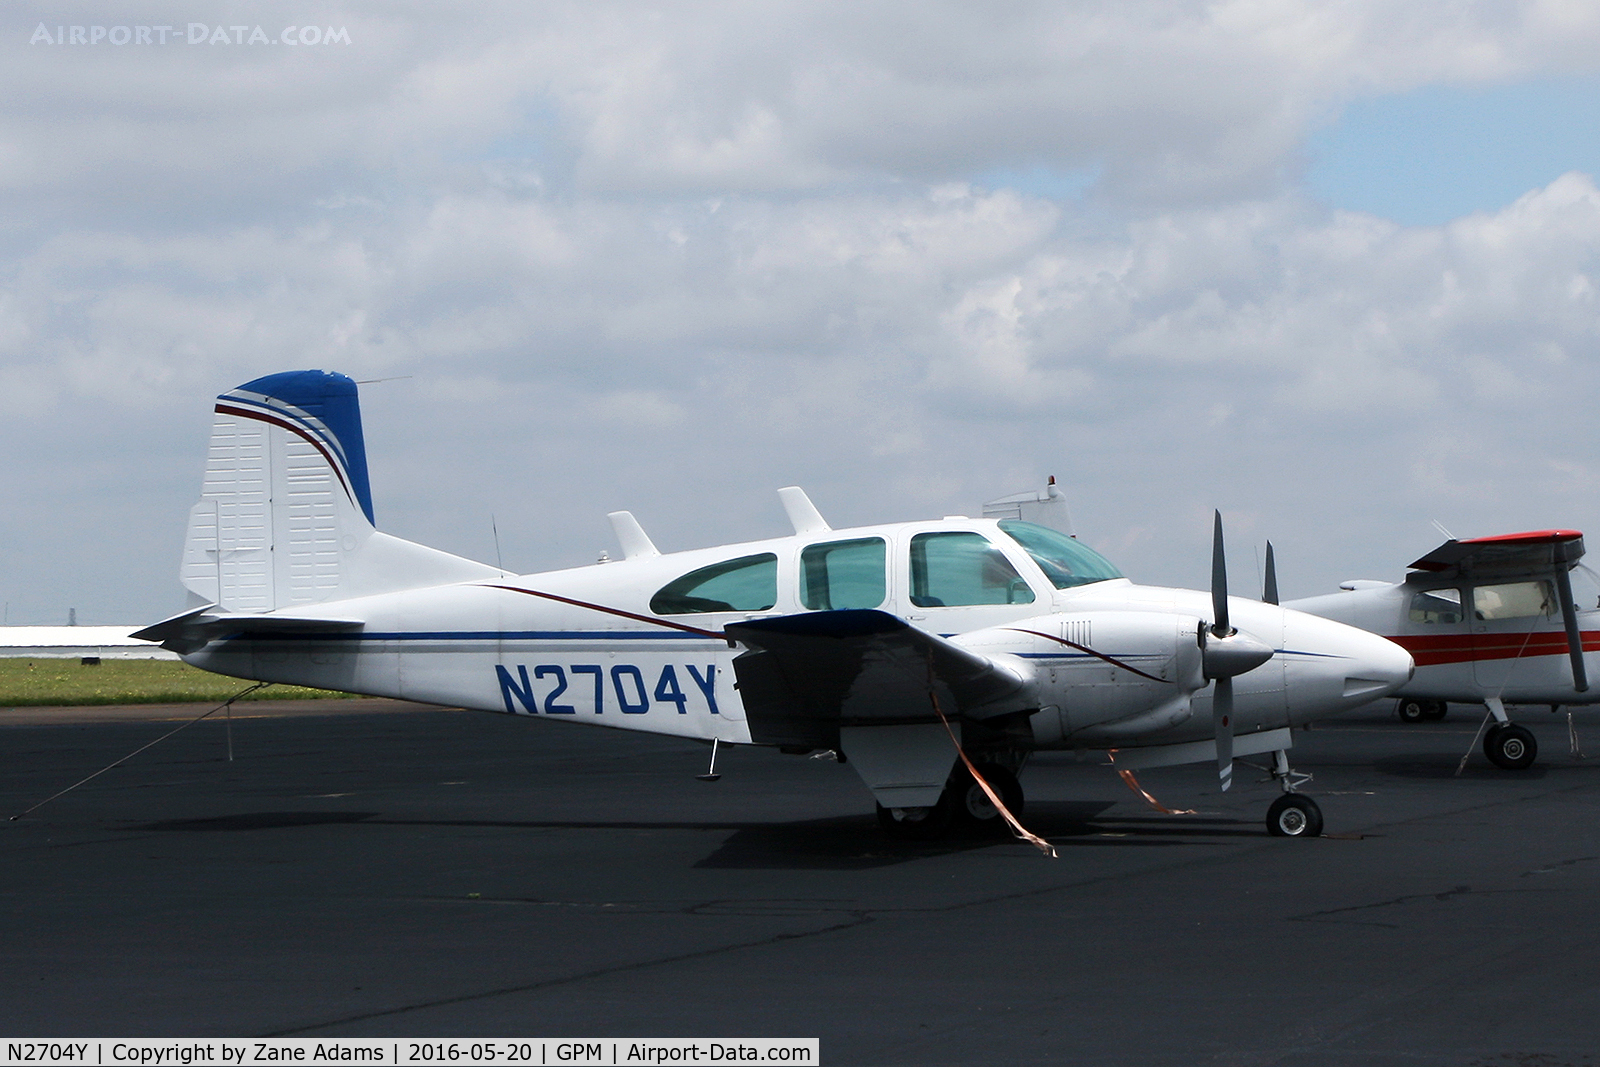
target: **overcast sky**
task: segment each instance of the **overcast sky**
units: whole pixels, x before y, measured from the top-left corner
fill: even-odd
[[[586,563],[613,546],[605,511],[630,508],[665,551],[787,533],[775,489],[800,483],[834,526],[964,513],[1056,474],[1070,496],[1078,533],[1141,582],[1205,585],[1211,508],[1226,513],[1236,592],[1254,593],[1260,541],[1275,541],[1285,596],[1313,595],[1348,577],[1392,578],[1443,538],[1560,526],[1600,531],[1600,191],[1600,7],[1590,2],[1385,2],[823,3],[163,3],[12,4],[0,29],[0,424],[0,594],[10,623],[147,623],[184,605],[176,573],[186,513],[198,495],[212,396],[261,374],[316,367],[384,381],[362,388],[379,528],[480,559],[527,571]]]

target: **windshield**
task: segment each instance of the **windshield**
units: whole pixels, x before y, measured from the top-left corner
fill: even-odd
[[[1048,527],[1019,520],[1003,520],[998,524],[1000,529],[1020,544],[1038,565],[1056,588],[1061,589],[1124,577],[1112,564],[1092,549],[1076,540]]]

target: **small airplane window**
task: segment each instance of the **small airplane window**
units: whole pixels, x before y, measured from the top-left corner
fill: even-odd
[[[811,545],[804,549],[801,556],[801,599],[806,608],[816,610],[867,609],[880,607],[886,596],[886,542],[879,537]]]
[[[777,566],[775,554],[765,553],[722,562],[693,571],[674,580],[657,592],[650,601],[650,610],[661,615],[739,611],[765,611],[775,606]]]
[[[1486,620],[1550,616],[1556,614],[1556,601],[1549,581],[1540,580],[1475,587],[1473,591],[1473,606],[1475,619]]]
[[[910,546],[912,587],[910,600],[914,606],[923,607],[1032,603],[1035,598],[1031,589],[1001,552],[984,537],[974,532],[938,532],[914,535]]]
[[[1461,590],[1454,588],[1443,588],[1418,592],[1412,598],[1409,611],[1409,620],[1414,623],[1431,624],[1458,624],[1461,620]]]

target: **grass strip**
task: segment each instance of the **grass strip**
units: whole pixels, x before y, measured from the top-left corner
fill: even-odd
[[[82,664],[78,658],[0,658],[0,707],[61,706],[201,702],[222,702],[248,685],[248,681],[207,672],[176,660],[104,659],[97,665]],[[276,683],[243,699],[248,700],[326,699],[347,698],[352,694]]]

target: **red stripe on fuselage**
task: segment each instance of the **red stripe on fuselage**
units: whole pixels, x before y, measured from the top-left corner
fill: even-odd
[[[1400,635],[1387,637],[1410,652],[1418,667],[1446,664],[1540,656],[1567,655],[1568,647],[1565,632],[1516,633],[1460,633],[1433,635]],[[1600,651],[1600,631],[1583,631],[1581,635],[1583,652]]]
[[[638,614],[620,609],[592,603],[537,590],[514,586],[493,584],[485,587],[523,594],[640,622],[660,626],[719,640],[728,640],[726,632],[716,632],[655,617]]]

